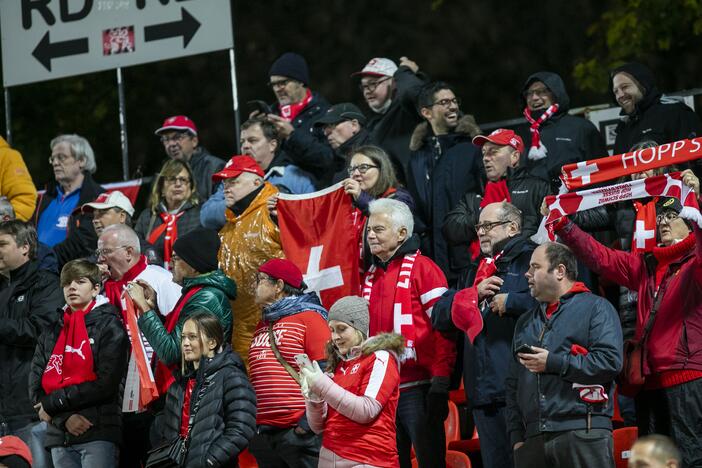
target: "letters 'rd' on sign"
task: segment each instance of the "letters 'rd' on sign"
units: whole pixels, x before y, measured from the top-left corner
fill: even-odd
[[[2,0],[0,4],[0,22],[2,42],[2,62],[5,87],[89,73],[231,48],[233,44],[230,0]]]

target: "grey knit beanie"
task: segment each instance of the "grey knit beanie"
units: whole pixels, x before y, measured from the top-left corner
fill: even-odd
[[[367,300],[357,296],[346,296],[336,301],[329,310],[328,319],[346,323],[363,333],[366,338],[369,334],[369,304]]]

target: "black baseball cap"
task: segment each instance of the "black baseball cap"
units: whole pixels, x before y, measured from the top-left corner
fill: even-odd
[[[351,103],[341,103],[330,107],[322,117],[315,122],[315,126],[321,126],[333,124],[337,124],[341,122],[356,119],[362,127],[366,122],[366,118],[358,107]]]

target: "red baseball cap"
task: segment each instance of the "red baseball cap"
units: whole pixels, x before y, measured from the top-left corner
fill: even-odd
[[[16,455],[24,459],[31,466],[33,461],[29,447],[19,438],[15,436],[7,435],[9,436],[0,437],[0,457]]]
[[[279,279],[293,287],[298,289],[302,286],[303,280],[303,276],[299,268],[292,262],[286,259],[273,258],[260,266],[258,270],[260,272],[265,273],[275,279]]]
[[[165,119],[161,127],[155,131],[156,136],[166,131],[189,131],[192,135],[197,136],[197,128],[195,124],[189,117],[181,115],[172,116]]]
[[[521,153],[524,151],[524,144],[520,136],[510,129],[499,129],[495,130],[487,136],[479,135],[473,138],[472,142],[477,146],[482,147],[487,142],[502,146],[508,145],[514,148]]]
[[[256,162],[253,157],[246,155],[235,155],[228,161],[223,169],[220,172],[213,174],[212,179],[215,183],[223,180],[237,177],[245,172],[253,173],[259,175],[260,177],[264,177],[264,172]]]

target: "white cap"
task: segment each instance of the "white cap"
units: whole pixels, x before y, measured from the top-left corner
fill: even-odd
[[[383,76],[388,76],[392,77],[399,67],[391,60],[387,58],[377,57],[370,60],[361,71],[353,73],[352,76],[360,75]]]
[[[98,209],[119,208],[126,212],[132,217],[134,213],[134,209],[128,197],[127,197],[120,191],[115,190],[111,192],[105,192],[101,194],[92,202],[84,204],[81,209],[84,212],[89,212]]]

